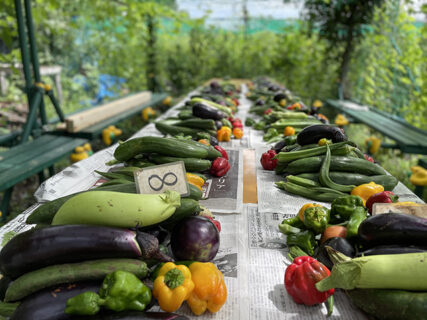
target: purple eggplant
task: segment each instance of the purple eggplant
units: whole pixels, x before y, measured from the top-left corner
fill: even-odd
[[[427,252],[427,246],[395,245],[380,245],[374,247],[358,253],[358,256],[379,255],[390,254],[418,253],[423,252]]]
[[[384,244],[411,245],[427,246],[427,219],[422,218],[406,214],[394,213],[389,213],[385,214],[380,214],[369,217],[360,224],[358,231],[358,235],[366,248]]]
[[[203,119],[207,119],[220,120],[227,117],[225,113],[218,109],[199,103],[195,103],[192,108],[193,115],[196,117],[202,118]]]
[[[315,143],[316,145],[319,140],[323,138],[330,139],[334,143],[346,141],[348,140],[347,136],[344,133],[340,128],[324,124],[320,124],[316,125],[312,125],[305,128],[297,135],[297,143],[302,146]]]
[[[159,251],[159,244],[156,237],[147,233],[118,228],[97,226],[79,225],[61,225],[37,229],[32,229],[17,235],[9,241],[0,252],[0,269],[2,273],[12,278],[16,278],[24,273],[51,265],[90,260],[109,258],[130,258],[157,259],[163,261],[170,261],[172,259]]]
[[[100,314],[93,316],[87,318],[87,320],[189,320],[189,318],[185,316],[173,313],[161,312],[148,312],[128,311],[124,311],[124,312],[104,314]],[[81,318],[77,316],[76,320]]]
[[[178,260],[191,260],[203,262],[211,261],[216,255],[218,251],[220,243],[219,231],[210,219],[199,216],[194,217],[190,217],[182,220],[177,224],[175,226],[171,234],[171,246],[174,257]]]
[[[91,291],[98,292],[101,283],[91,282],[85,282],[83,283],[79,283],[57,286],[39,291],[25,298],[17,308],[9,320],[62,320],[75,319],[71,316],[64,313],[66,301],[70,298],[87,291]]]

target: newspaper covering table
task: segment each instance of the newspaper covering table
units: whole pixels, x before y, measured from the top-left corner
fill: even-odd
[[[185,304],[177,313],[186,315],[192,319],[209,319],[226,320],[231,319],[252,320],[320,319],[326,317],[326,307],[322,305],[311,307],[296,304],[286,292],[284,285],[284,274],[286,267],[290,262],[286,245],[286,237],[278,231],[277,225],[283,219],[295,216],[302,205],[311,201],[304,198],[289,194],[275,187],[273,183],[284,179],[271,171],[263,170],[258,160],[263,152],[269,148],[262,140],[262,132],[245,128],[246,140],[236,140],[222,145],[229,148],[232,168],[225,177],[211,179],[205,192],[209,194],[209,199],[200,201],[200,204],[210,209],[222,225],[219,252],[213,261],[223,273],[228,292],[227,302],[218,313],[195,317]],[[98,152],[86,159],[70,166],[46,181],[36,192],[38,202],[49,201],[74,192],[90,189],[101,178],[93,170],[108,171],[109,167],[105,163],[112,159],[117,144]],[[247,148],[255,149],[258,200],[258,204],[242,204],[242,151]],[[367,318],[359,310],[353,307],[344,292],[336,290],[334,312],[330,319],[363,319]],[[0,229],[0,244],[9,232],[18,233],[28,230],[34,226],[25,224],[26,218],[41,204],[37,203],[29,208]],[[423,202],[400,182],[394,190],[402,201]],[[247,90],[243,87],[238,116],[244,121],[251,102],[243,96]],[[152,123],[137,132],[131,137],[139,137],[149,135],[161,136]],[[159,119],[176,116],[179,107],[184,104],[185,100],[163,114]],[[187,99],[196,92],[192,92],[185,98]]]

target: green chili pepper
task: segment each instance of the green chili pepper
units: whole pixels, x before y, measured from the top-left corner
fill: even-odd
[[[255,120],[254,120],[251,118],[247,118],[245,121],[245,126],[251,127],[252,126],[256,123]]]
[[[316,243],[313,232],[307,230],[299,233],[293,234],[293,233],[288,235],[287,238],[287,247],[294,246],[294,245],[299,247],[306,252],[311,256],[315,255],[314,254],[314,248],[316,245]]]
[[[347,232],[346,237],[349,238],[356,236],[358,233],[358,229],[360,225],[367,217],[367,211],[362,207],[356,207],[352,214],[351,215],[346,227],[347,228]]]
[[[363,208],[364,206],[362,198],[358,196],[349,195],[347,196],[342,196],[338,197],[332,202],[331,207],[331,214],[334,216],[338,215],[342,218],[345,219],[349,219],[353,213],[356,209],[356,208],[361,207]]]
[[[281,232],[287,235],[294,233],[299,233],[304,226],[303,222],[300,220],[298,216],[295,217],[286,219],[281,222],[278,227],[279,227],[280,232]]]
[[[253,125],[253,128],[257,130],[263,130],[266,125],[267,124],[263,121],[259,121],[259,122]]]
[[[320,207],[311,207],[307,208],[304,212],[304,225],[308,228],[312,230],[317,234],[322,233],[326,228],[329,222],[330,218],[330,212],[328,208],[322,206]]]

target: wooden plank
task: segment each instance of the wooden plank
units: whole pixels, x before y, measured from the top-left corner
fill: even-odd
[[[53,150],[49,152],[42,153],[28,161],[24,163],[21,163],[8,170],[0,172],[0,179],[1,183],[0,187],[0,191],[7,189],[19,182],[31,176],[52,165],[62,158],[72,153],[75,147],[83,144],[88,141],[85,139],[77,139],[65,137],[61,137],[63,142]]]
[[[151,92],[146,91],[107,103],[101,106],[92,108],[84,112],[81,112],[74,115],[70,116],[65,119],[66,127],[68,132],[78,132],[88,127],[105,120],[150,100],[151,98]]]
[[[257,182],[255,161],[255,150],[245,149],[243,152],[243,173],[244,171],[243,180],[243,203],[258,203],[257,194]]]

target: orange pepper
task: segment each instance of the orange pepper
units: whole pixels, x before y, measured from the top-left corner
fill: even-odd
[[[234,137],[234,138],[239,139],[241,139],[243,136],[243,130],[240,128],[236,128],[238,127],[234,128],[232,132]]]
[[[203,144],[205,145],[209,145],[211,144],[207,141],[209,140],[204,139],[200,139],[199,141],[198,139],[198,142]]]
[[[292,126],[288,126],[286,127],[285,127],[284,131],[284,135],[286,136],[290,136],[295,135],[295,130]]]

